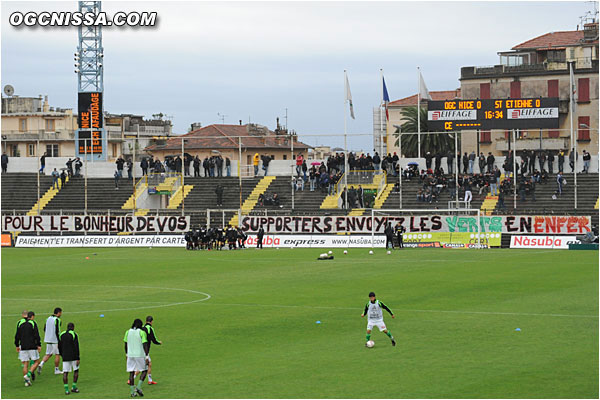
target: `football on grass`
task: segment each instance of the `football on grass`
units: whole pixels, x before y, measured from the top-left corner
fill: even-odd
[[[374,343],[375,344],[373,340],[368,340],[370,341],[367,341],[366,345],[369,349],[370,348],[374,347]]]

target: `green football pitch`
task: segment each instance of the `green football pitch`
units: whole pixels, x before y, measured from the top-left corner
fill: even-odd
[[[2,359],[1,396],[5,398],[55,398],[64,396],[61,377],[54,375],[51,361],[31,387],[25,387],[13,342],[16,323],[23,309],[35,310],[40,331],[54,307],[63,307],[63,327],[74,321],[81,346],[80,392],[69,397],[100,398],[129,397],[122,336],[136,318],[154,317],[154,327],[163,346],[152,345],[153,377],[159,384],[142,387],[147,398],[598,398],[598,326],[598,252],[546,250],[464,250],[408,249],[388,255],[381,248],[370,256],[367,249],[350,249],[348,255],[334,249],[335,260],[316,261],[321,249],[276,249],[210,252],[160,248],[146,249],[11,249],[2,249]],[[366,319],[360,317],[371,290],[396,313],[394,320],[385,312],[385,321],[398,343],[395,348],[379,330],[372,333],[375,348],[364,347]]]

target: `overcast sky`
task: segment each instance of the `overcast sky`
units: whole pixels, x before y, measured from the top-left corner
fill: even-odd
[[[344,101],[343,69],[348,70],[356,116],[355,120],[348,119],[348,134],[373,134],[372,110],[381,100],[380,68],[383,68],[390,99],[394,100],[415,94],[417,90],[417,66],[421,70],[429,90],[450,90],[459,88],[460,67],[498,64],[497,54],[527,40],[552,31],[575,30],[582,16],[593,8],[591,2],[243,2],[103,2],[102,9],[111,15],[118,11],[158,11],[159,24],[153,28],[103,28],[105,83],[104,108],[107,112],[142,114],[147,117],[160,112],[173,117],[175,133],[185,133],[192,122],[200,122],[204,126],[222,121],[217,114],[225,115],[225,123],[255,122],[274,129],[276,116],[283,120],[288,108],[289,126],[308,144],[342,145],[344,131]],[[14,85],[17,96],[49,95],[51,106],[76,108],[77,83],[73,55],[78,43],[77,28],[14,28],[7,21],[13,11],[77,11],[77,2],[3,2],[1,6],[1,83]],[[372,136],[349,137],[350,149],[372,149]]]

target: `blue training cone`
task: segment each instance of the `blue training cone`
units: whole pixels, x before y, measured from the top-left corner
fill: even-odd
[[[521,329],[520,328],[516,328],[515,331],[521,331]]]
[[[317,322],[316,320],[316,324],[320,324],[321,322],[319,319]]]

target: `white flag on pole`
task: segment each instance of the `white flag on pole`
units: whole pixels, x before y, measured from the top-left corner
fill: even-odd
[[[421,73],[419,71],[420,86],[419,84],[420,90],[420,98],[425,99],[432,100],[432,98],[430,95],[428,90]]]
[[[347,74],[345,71],[345,77],[346,95],[346,99],[349,103],[350,110],[350,114],[353,120],[354,119],[355,119],[354,113],[353,106],[352,98],[349,83]]]

